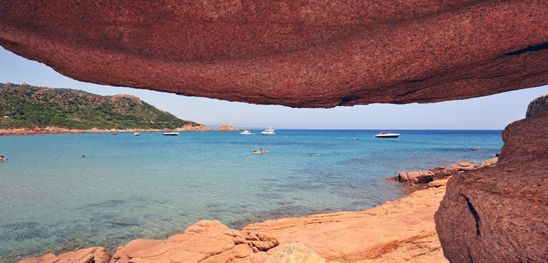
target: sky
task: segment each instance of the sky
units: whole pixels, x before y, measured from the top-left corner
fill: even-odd
[[[62,75],[44,64],[18,56],[0,47],[0,83],[27,84],[55,88],[68,88],[81,90],[101,95],[128,94],[136,95],[143,100],[184,120],[190,120],[212,126],[228,124],[243,128],[262,128],[266,127],[304,129],[455,129],[502,129],[511,122],[524,118],[528,103],[535,98],[548,92],[548,86],[525,89],[488,96],[464,100],[424,104],[395,105],[391,104],[377,104],[327,109],[299,109],[282,106],[268,105],[258,105],[196,97],[191,97],[152,91],[95,84],[78,81]]]

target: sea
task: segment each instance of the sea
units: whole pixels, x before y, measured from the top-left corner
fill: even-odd
[[[130,133],[108,134],[72,134],[17,136],[0,136],[0,154],[9,157],[8,161],[0,162],[0,262],[14,262],[22,257],[50,252],[58,253],[90,246],[103,246],[112,250],[130,240],[138,238],[165,238],[184,229],[199,219],[216,219],[233,228],[238,228],[250,223],[271,219],[342,210],[363,210],[406,195],[405,189],[397,183],[385,179],[397,175],[400,171],[424,169],[451,164],[458,161],[481,161],[497,154],[502,146],[501,131],[425,130],[394,130],[402,135],[396,139],[375,139],[376,130],[278,130],[275,136],[260,136],[260,130],[252,130],[255,135],[241,135],[237,132],[181,132],[179,136],[164,136],[160,133],[143,133],[138,137]],[[252,154],[253,149],[268,150],[267,154]]]

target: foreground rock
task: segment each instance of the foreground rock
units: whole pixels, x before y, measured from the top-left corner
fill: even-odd
[[[90,0],[77,3],[70,0],[42,1],[37,0],[19,1],[0,1],[0,45],[24,57],[42,62],[73,78],[96,83],[137,87],[188,95],[267,104],[281,104],[298,107],[327,107],[384,102],[400,103],[437,101],[468,98],[548,83],[548,72],[545,66],[548,62],[548,5],[543,0],[503,1],[432,1],[365,0],[333,2],[329,0],[305,1],[222,0],[212,1],[150,1],[145,4],[135,1],[117,2],[115,9],[110,1]]]
[[[88,248],[82,249],[72,252],[65,253],[58,256],[50,253],[38,258],[29,258],[19,261],[19,263],[105,263],[110,262],[111,257],[105,248],[99,247],[92,247]]]
[[[444,186],[415,192],[409,196],[362,212],[344,212],[314,215],[305,217],[271,220],[246,226],[242,231],[260,232],[275,237],[281,244],[297,242],[301,243],[312,249],[321,256],[332,261],[339,261],[378,260],[382,262],[381,258],[399,258],[400,262],[416,257],[427,256],[432,256],[436,258],[436,262],[445,262],[440,246],[437,240],[433,219],[434,214],[445,191]],[[407,251],[403,254],[401,250]]]
[[[164,240],[134,240],[119,248],[111,258],[94,256],[92,261],[79,261],[81,257],[75,257],[73,253],[89,255],[93,253],[88,250],[81,250],[56,256],[49,254],[42,257],[25,259],[23,263],[62,262],[93,262],[97,263],[110,262],[182,262],[186,263],[199,262],[251,262],[256,263],[269,262],[315,263],[332,262],[423,262],[441,263],[445,262],[435,229],[433,217],[446,188],[442,186],[414,192],[407,197],[364,211],[356,212],[342,212],[266,221],[246,226],[240,231],[230,229],[217,221],[200,221],[181,233]]]
[[[447,193],[436,215],[436,227],[447,258],[454,262],[470,263],[475,262],[548,262],[548,251],[545,246],[548,235],[548,111],[548,95],[534,102],[535,106],[530,106],[526,119],[515,122],[506,127],[503,134],[504,146],[496,166],[473,171],[463,175],[454,175],[448,182]]]

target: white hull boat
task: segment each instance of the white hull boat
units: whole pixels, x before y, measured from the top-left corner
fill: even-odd
[[[268,128],[261,132],[262,135],[275,135],[275,130],[272,128]]]
[[[249,131],[249,130],[245,130],[239,133],[242,135],[251,135],[254,134]]]
[[[377,138],[397,138],[401,135],[397,133],[384,132],[380,132],[374,136]]]
[[[177,136],[180,134],[177,132],[166,132],[162,134],[165,136]]]

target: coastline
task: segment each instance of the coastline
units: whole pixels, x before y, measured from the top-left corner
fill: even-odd
[[[0,136],[23,135],[34,135],[57,134],[82,134],[87,133],[91,134],[112,133],[123,133],[146,132],[157,132],[180,131],[223,131],[238,131],[241,129],[230,126],[224,125],[217,129],[213,129],[205,125],[186,125],[181,127],[173,129],[166,128],[160,129],[142,129],[140,128],[124,129],[71,129],[55,127],[44,127],[26,128],[22,128],[0,129]]]
[[[273,258],[286,257],[288,253],[303,252],[305,257],[314,257],[319,262],[438,262],[446,262],[435,230],[434,215],[445,193],[445,183],[413,192],[402,198],[362,211],[325,213],[298,217],[270,220],[248,225],[239,230],[230,229],[219,221],[202,220],[190,226],[185,230],[164,240],[137,239],[124,244],[111,254],[105,248],[99,247],[87,248],[61,254],[57,256],[51,253],[40,257],[32,257],[21,260],[22,263],[67,261],[71,262],[83,259],[93,259],[95,263],[118,262],[134,262],[170,260],[174,262],[226,262],[232,260],[236,262],[279,262],[267,260]]]

